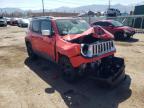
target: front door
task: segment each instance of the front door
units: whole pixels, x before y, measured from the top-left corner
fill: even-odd
[[[52,27],[51,22],[50,20],[42,20],[41,23],[40,30],[41,28],[41,32],[42,34],[42,30],[50,30],[50,34],[52,35],[48,36],[42,36],[43,38],[43,51],[46,55],[48,57],[53,60],[55,60],[55,37],[52,33],[52,29],[53,31]]]

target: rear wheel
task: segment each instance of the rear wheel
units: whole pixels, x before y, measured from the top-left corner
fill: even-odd
[[[26,44],[28,56],[32,59],[35,59],[37,56],[34,52],[32,48],[32,45],[29,43]]]
[[[63,79],[69,83],[73,83],[77,81],[78,75],[76,69],[74,69],[69,60],[67,57],[61,57],[59,61],[59,63],[61,67],[62,75]]]

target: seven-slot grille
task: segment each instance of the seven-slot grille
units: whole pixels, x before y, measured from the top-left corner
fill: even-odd
[[[98,56],[109,52],[114,51],[116,50],[114,44],[114,42],[112,41],[105,41],[107,42],[103,42],[97,43],[92,45],[93,50],[92,53],[93,51],[93,56]]]

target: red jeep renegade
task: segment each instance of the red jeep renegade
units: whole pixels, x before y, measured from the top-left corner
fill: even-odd
[[[75,81],[81,76],[86,74],[89,77],[99,81],[104,82],[111,85],[116,84],[125,78],[125,68],[124,61],[122,58],[114,57],[114,52],[115,54],[116,50],[113,40],[113,35],[107,31],[100,27],[90,27],[90,25],[83,20],[76,18],[64,18],[44,17],[40,17],[38,18],[33,18],[30,24],[25,40],[28,54],[30,58],[35,58],[36,56],[40,56],[53,61],[60,65],[62,74],[64,79],[69,82],[71,82]]]

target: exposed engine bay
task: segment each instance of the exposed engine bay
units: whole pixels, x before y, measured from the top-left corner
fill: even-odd
[[[109,57],[107,57],[93,63],[83,64],[80,68],[81,75],[83,73],[84,73],[88,75],[90,78],[104,82],[111,83],[115,83],[117,79],[118,80],[119,80],[123,78],[124,80],[125,74],[124,68],[125,69],[124,59],[111,56]]]
[[[102,39],[96,38],[92,35],[94,34],[90,34],[85,36],[84,36],[70,41],[70,42],[80,44],[90,44],[94,43],[98,41],[102,41]]]

